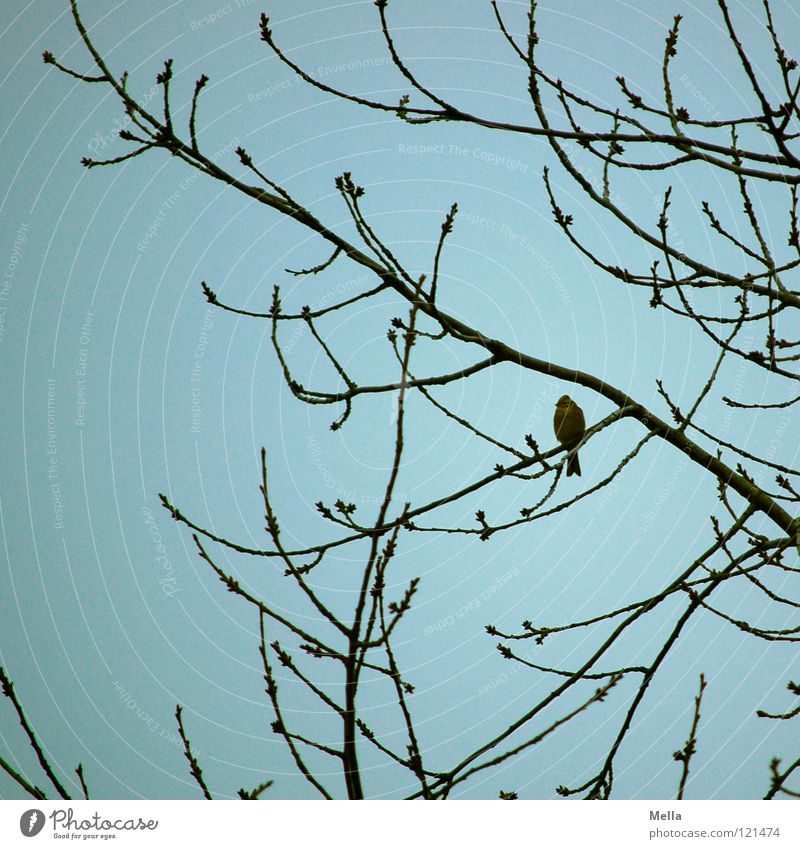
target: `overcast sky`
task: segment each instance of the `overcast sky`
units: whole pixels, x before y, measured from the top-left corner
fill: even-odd
[[[75,70],[94,73],[64,0],[6,1],[0,56],[3,185],[0,295],[3,445],[0,496],[0,656],[52,760],[77,794],[73,770],[82,761],[91,793],[98,798],[196,798],[172,715],[178,702],[213,793],[223,798],[272,777],[275,798],[314,798],[271,725],[258,656],[258,617],[220,584],[158,502],[161,491],[198,524],[248,547],[267,548],[257,458],[262,445],[269,451],[272,490],[288,544],[307,545],[339,534],[313,508],[341,497],[374,518],[391,462],[395,408],[389,395],[361,400],[343,431],[330,431],[337,409],[301,405],[287,390],[271,347],[269,323],[213,309],[201,293],[202,280],[233,306],[264,313],[278,284],[289,306],[324,306],[376,284],[343,258],[318,278],[295,278],[284,269],[314,266],[329,255],[321,238],[158,150],[113,168],[84,169],[81,157],[109,158],[130,150],[116,135],[125,117],[109,88],[79,82],[42,63],[44,49]],[[535,356],[597,374],[667,418],[654,381],[661,378],[679,405],[692,404],[716,357],[697,330],[648,306],[649,292],[627,288],[592,266],[572,248],[553,222],[541,176],[546,164],[578,233],[611,264],[646,269],[653,257],[581,196],[542,141],[448,123],[418,126],[329,97],[298,80],[259,39],[255,0],[84,2],[82,18],[115,74],[127,69],[131,94],[158,112],[156,77],[167,57],[174,60],[173,102],[182,127],[196,78],[210,76],[199,110],[200,145],[211,159],[238,175],[237,145],[330,227],[353,232],[333,180],[346,169],[368,192],[362,204],[375,228],[414,274],[429,272],[442,219],[454,201],[461,209],[443,260],[441,296],[453,314]],[[552,687],[551,677],[503,661],[483,625],[513,631],[527,618],[548,626],[587,617],[656,593],[711,543],[717,480],[656,439],[609,489],[547,520],[480,543],[470,536],[406,535],[391,574],[390,598],[420,575],[416,606],[397,631],[400,662],[417,689],[412,704],[433,769],[446,768],[519,715]],[[710,614],[694,618],[654,683],[619,756],[614,794],[622,798],[674,798],[680,768],[671,758],[687,737],[700,672],[709,682],[688,798],[758,798],[767,790],[771,757],[797,758],[796,728],[756,718],[755,709],[788,710],[785,682],[797,674],[795,648],[748,639]],[[561,2],[540,5],[541,59],[554,74],[605,103],[620,103],[613,80],[619,73],[657,100],[664,38],[674,13],[684,14],[675,99],[708,120],[748,111],[751,103],[712,2]],[[388,6],[399,50],[430,87],[480,115],[531,122],[524,70],[497,31],[489,2],[396,2]],[[408,86],[387,57],[374,4],[273,1],[267,6],[276,38],[311,75],[342,89],[397,102]],[[455,795],[494,799],[502,788],[524,798],[554,798],[557,784],[578,785],[595,772],[623,718],[636,684],[631,677],[600,704],[499,772],[484,771]],[[551,448],[553,404],[568,391],[594,423],[614,410],[607,400],[549,377],[504,366],[440,391],[439,397],[497,438],[522,449],[526,433]],[[410,398],[408,447],[397,499],[423,503],[490,472],[507,455],[470,437],[419,397]],[[390,298],[335,315],[320,326],[358,383],[398,379],[385,331],[405,307]],[[698,202],[707,197],[740,228],[738,197],[706,171],[673,172],[675,234],[687,247],[735,269],[742,261],[703,228]],[[718,392],[702,411],[725,437],[790,465],[797,461],[797,409],[731,418]],[[310,628],[315,616],[271,562],[214,549],[226,571]],[[582,451],[583,478],[561,481],[566,494],[603,479],[643,434],[628,420],[604,432]],[[514,481],[448,508],[436,521],[471,524],[476,508],[506,519],[540,498],[540,485]],[[364,548],[340,549],[314,579],[334,609],[351,609]],[[310,388],[336,388],[336,377],[306,331],[289,327],[282,338],[296,374]],[[653,227],[667,178],[629,175],[614,187],[626,209]],[[601,627],[525,649],[539,664],[575,667],[608,630]],[[608,662],[631,665],[652,659],[678,602],[637,632]],[[720,389],[756,401],[786,390],[737,360],[722,369]],[[414,785],[362,744],[366,792],[375,798],[409,793]],[[0,754],[42,783],[10,705],[0,701]],[[363,689],[365,719],[402,750],[402,724],[384,689]],[[419,374],[450,371],[480,359],[480,351],[444,343],[419,347]],[[288,680],[281,682],[289,717],[301,727],[336,732],[336,724]],[[718,594],[730,615],[792,626],[739,584]],[[757,0],[732,3],[759,68],[770,66]],[[800,27],[790,1],[774,3],[786,44],[797,44]],[[524,30],[524,3],[501,3],[515,32]],[[785,220],[767,218],[772,242],[785,245]],[[335,668],[317,665],[314,674],[335,689]],[[20,789],[0,775],[0,797],[17,797]],[[311,758],[321,774],[337,765]],[[546,713],[531,735],[561,713]]]

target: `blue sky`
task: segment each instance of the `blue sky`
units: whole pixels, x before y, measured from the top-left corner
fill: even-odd
[[[120,155],[122,111],[108,89],[71,80],[40,60],[44,49],[72,68],[92,73],[64,2],[12,0],[0,51],[4,193],[0,214],[5,291],[2,331],[4,457],[0,507],[0,655],[54,764],[67,776],[81,760],[93,795],[107,798],[196,797],[172,717],[178,701],[212,791],[224,797],[274,777],[274,797],[312,797],[270,724],[257,650],[258,618],[220,585],[157,500],[161,491],[197,523],[246,546],[266,547],[257,457],[262,444],[268,449],[272,488],[287,541],[303,546],[337,533],[313,509],[341,497],[374,516],[392,458],[394,409],[388,395],[360,402],[343,431],[331,432],[334,408],[302,406],[286,389],[272,350],[269,323],[214,310],[201,294],[203,280],[232,306],[265,312],[277,283],[288,306],[321,306],[375,284],[343,259],[318,278],[295,278],[283,269],[313,266],[328,255],[320,238],[158,151],[113,168],[83,169],[80,158]],[[173,103],[183,122],[196,77],[211,77],[199,112],[200,146],[224,167],[241,174],[234,149],[241,144],[261,167],[332,228],[353,232],[333,179],[347,169],[367,191],[363,204],[372,224],[413,273],[429,272],[442,218],[455,200],[461,209],[444,255],[441,294],[451,313],[533,355],[597,374],[666,417],[654,383],[659,377],[680,405],[692,404],[716,357],[698,332],[596,269],[572,249],[552,220],[541,176],[549,165],[561,204],[580,234],[611,263],[645,269],[653,257],[581,195],[543,141],[455,124],[412,126],[317,92],[293,76],[259,40],[256,2],[121,2],[116,7],[85,0],[81,15],[114,72],[130,71],[130,91],[157,109],[155,78],[166,58],[174,59]],[[514,631],[525,618],[555,626],[651,595],[683,569],[713,539],[708,514],[720,511],[715,480],[656,439],[611,488],[558,515],[481,544],[470,536],[406,535],[391,576],[392,597],[420,575],[416,606],[398,631],[400,661],[417,690],[412,704],[433,768],[447,767],[547,693],[550,679],[502,660],[483,625]],[[792,645],[764,645],[709,615],[693,620],[648,695],[616,766],[616,794],[625,799],[674,797],[679,770],[670,755],[685,741],[700,672],[709,679],[689,798],[758,798],[767,788],[770,757],[796,758],[792,724],[759,720],[755,709],[787,710],[786,680],[798,674]],[[664,37],[675,13],[684,14],[675,88],[693,115],[712,119],[748,109],[750,103],[712,2],[604,2],[541,4],[541,60],[558,76],[604,103],[620,102],[613,81],[619,73],[657,100]],[[496,27],[489,3],[415,2],[390,3],[398,48],[428,85],[475,111],[505,120],[530,121],[525,76]],[[388,61],[373,3],[276,2],[267,7],[277,39],[300,65],[331,85],[396,102],[408,87]],[[557,784],[580,785],[603,759],[633,692],[632,680],[515,763],[460,787],[465,798],[496,798],[499,789],[516,789],[522,798],[552,798]],[[569,391],[594,423],[613,411],[608,401],[545,376],[502,366],[437,395],[497,438],[521,448],[526,432],[550,448],[553,402]],[[398,496],[420,504],[489,472],[505,456],[468,436],[417,396],[409,400],[408,446]],[[405,307],[388,297],[330,317],[319,325],[347,368],[364,384],[398,378],[385,331]],[[703,227],[698,201],[709,198],[735,228],[744,228],[733,187],[696,166],[673,174],[673,230],[686,246],[734,270],[742,261]],[[702,409],[723,437],[797,466],[797,412],[730,415],[718,392]],[[312,625],[314,616],[272,563],[216,550],[221,565],[286,613]],[[470,524],[476,509],[511,517],[542,494],[517,480],[447,508],[436,521]],[[604,431],[582,451],[583,485],[601,480],[644,434],[628,420]],[[364,548],[340,549],[315,579],[335,610],[351,607]],[[295,371],[309,387],[334,388],[336,377],[305,330],[281,331]],[[654,227],[667,178],[629,174],[613,186],[632,214]],[[752,400],[773,399],[786,388],[734,360],[723,367],[720,387]],[[411,369],[432,374],[475,362],[481,353],[446,342],[419,345]],[[573,666],[598,642],[601,631],[577,632],[535,650],[537,663]],[[641,663],[652,657],[676,608],[638,630],[612,662]],[[368,795],[393,796],[409,791],[408,780],[362,746]],[[400,719],[378,685],[364,689],[366,720],[402,747]],[[731,615],[791,627],[744,586],[718,594]],[[281,684],[290,716],[302,727],[334,732],[330,719],[288,679]],[[26,773],[36,768],[8,704],[0,704],[1,752]],[[737,21],[752,34],[755,64],[771,75],[769,45],[757,25],[760,2],[732,3]],[[757,194],[773,243],[784,245],[786,223],[773,191]],[[787,44],[798,38],[798,15],[785,1],[774,6]],[[522,30],[525,3],[502,4],[516,33]],[[15,798],[19,789],[0,775],[0,797]],[[315,672],[335,688],[334,669]]]

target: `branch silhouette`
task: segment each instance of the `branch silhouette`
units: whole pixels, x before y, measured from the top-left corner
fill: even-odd
[[[526,75],[532,123],[505,122],[451,102],[421,78],[399,48],[391,27],[389,0],[377,0],[377,23],[391,63],[410,91],[394,104],[366,98],[316,80],[281,47],[265,14],[259,32],[267,49],[305,83],[340,100],[392,115],[424,134],[429,124],[464,124],[526,140],[545,138],[558,171],[572,181],[586,201],[658,259],[637,271],[600,257],[560,201],[551,166],[541,175],[554,221],[569,244],[612,280],[651,295],[650,306],[679,317],[696,329],[716,358],[699,391],[679,398],[661,375],[653,379],[657,409],[609,382],[607,376],[555,362],[484,332],[457,304],[457,294],[443,293],[449,236],[459,224],[457,203],[445,212],[427,273],[413,273],[370,215],[366,191],[347,170],[333,181],[349,226],[334,227],[320,219],[241,146],[236,150],[240,170],[228,170],[203,152],[200,96],[209,77],[196,79],[185,131],[173,115],[173,62],[158,75],[163,115],[154,115],[132,94],[127,74],[114,74],[79,16],[77,0],[70,0],[74,24],[95,68],[86,73],[68,68],[46,52],[43,60],[78,80],[110,87],[134,128],[119,135],[136,148],[107,160],[84,159],[87,168],[111,166],[159,151],[301,226],[327,244],[288,274],[303,281],[345,264],[366,271],[371,282],[354,294],[316,309],[285,307],[276,282],[269,307],[260,313],[222,301],[208,282],[199,284],[208,303],[223,312],[266,323],[280,375],[298,403],[336,407],[331,429],[337,432],[375,396],[391,396],[394,404],[386,476],[374,515],[363,519],[353,503],[317,504],[319,515],[332,527],[329,537],[294,548],[284,544],[279,506],[268,484],[268,452],[262,448],[258,478],[269,548],[257,549],[205,528],[161,494],[171,517],[191,530],[200,559],[258,620],[260,657],[273,731],[283,741],[299,773],[326,800],[338,793],[315,765],[321,757],[336,763],[348,799],[371,795],[359,753],[366,747],[405,774],[408,798],[445,799],[474,776],[515,759],[587,712],[600,714],[605,700],[624,700],[611,744],[589,779],[564,782],[556,793],[605,800],[614,793],[615,765],[653,682],[697,617],[713,616],[744,637],[771,642],[796,642],[800,628],[755,624],[731,612],[731,592],[754,591],[769,601],[769,616],[796,610],[798,602],[770,586],[770,575],[797,576],[799,472],[771,455],[715,434],[701,413],[711,398],[725,399],[733,416],[784,409],[797,402],[797,340],[790,338],[800,294],[791,281],[800,261],[797,209],[800,160],[796,155],[800,84],[796,63],[786,56],[767,0],[763,12],[783,88],[780,103],[770,98],[724,0],[717,0],[721,20],[753,100],[749,112],[717,120],[700,120],[679,104],[673,79],[679,56],[682,19],[676,15],[665,36],[661,62],[662,102],[649,102],[625,76],[615,79],[624,102],[612,108],[578,93],[540,63],[538,5],[530,1],[525,20],[511,20],[490,0],[500,34]],[[658,440],[715,482],[723,518],[708,516],[704,551],[677,559],[678,576],[645,598],[571,622],[543,625],[526,618],[518,631],[486,625],[502,659],[550,682],[514,719],[447,764],[433,762],[397,642],[425,586],[418,576],[409,580],[399,598],[389,598],[398,553],[415,534],[458,535],[483,543],[593,500],[628,474]],[[548,433],[530,433],[516,446],[465,416],[438,394],[443,387],[474,385],[476,376],[503,367],[576,385],[612,403],[613,412],[587,427],[579,446],[563,447]],[[626,172],[671,174],[691,164],[731,182],[742,220],[732,221],[708,200],[698,200],[710,235],[737,254],[738,267],[686,251],[671,225],[672,187],[665,189],[655,221],[636,221],[617,192],[617,179]],[[412,396],[421,398],[469,440],[502,451],[505,460],[422,503],[399,495],[398,483],[407,466]],[[399,298],[405,313],[385,327],[392,381],[373,384],[355,372],[319,319],[366,303],[395,306]],[[245,586],[218,563],[212,547],[278,562],[315,624],[306,626]],[[637,426],[623,454],[582,489],[565,493],[564,466],[572,452],[606,438],[625,421]],[[351,607],[343,614],[314,578],[330,551],[345,547],[359,554]],[[280,329],[299,323],[330,370],[331,384],[305,385]],[[771,380],[775,402],[742,401],[722,394],[727,360],[738,360]],[[279,690],[276,663],[333,721],[317,728],[295,727]],[[385,687],[404,740],[375,730],[361,713],[366,687]],[[593,634],[580,662],[544,663],[535,656],[542,644],[577,631]],[[785,198],[788,236],[779,247],[752,194],[763,183]],[[492,488],[524,480],[529,490],[516,518],[492,518]],[[701,676],[689,738],[674,759],[682,764],[677,798],[684,795],[697,740],[705,676]],[[40,764],[62,798],[69,798],[50,767],[4,672],[2,690],[15,708]],[[671,609],[657,648],[643,659],[635,642],[643,624]],[[183,727],[180,705],[175,714],[192,775],[206,798],[213,798]],[[782,772],[774,759],[767,798],[798,794],[786,787],[800,760]],[[431,365],[445,342],[463,352],[464,365],[447,373]],[[0,765],[31,797],[44,798],[42,791],[0,758]],[[474,506],[475,524],[455,524],[447,507]],[[335,687],[320,684],[320,661],[333,665],[339,675]],[[723,450],[756,464],[757,474],[723,459]],[[759,718],[793,720],[800,707],[780,715],[759,711]],[[271,785],[267,780],[239,798],[256,799]],[[760,477],[776,471],[779,493]],[[501,798],[516,798],[516,791],[501,790]],[[632,695],[619,683],[633,680]]]

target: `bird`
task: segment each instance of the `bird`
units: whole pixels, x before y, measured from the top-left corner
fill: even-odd
[[[562,395],[556,403],[554,419],[554,430],[557,440],[568,450],[575,448],[580,442],[585,432],[585,418],[582,409],[567,395]],[[581,469],[577,451],[569,457],[567,464],[567,477],[575,474],[581,476]]]

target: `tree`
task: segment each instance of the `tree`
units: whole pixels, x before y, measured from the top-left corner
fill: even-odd
[[[289,303],[276,283],[269,307],[257,312],[229,302],[204,281],[204,297],[218,310],[265,322],[283,379],[299,403],[334,409],[331,431],[338,433],[376,397],[389,396],[394,404],[386,481],[372,517],[353,501],[317,502],[317,511],[332,529],[324,540],[289,545],[270,476],[269,452],[261,450],[260,488],[269,547],[257,549],[203,526],[164,494],[165,510],[191,532],[199,556],[221,583],[257,616],[266,694],[275,716],[272,725],[310,785],[325,799],[334,796],[318,764],[333,761],[352,800],[370,795],[362,758],[380,757],[409,774],[409,798],[447,798],[475,776],[524,756],[566,725],[587,718],[596,723],[611,696],[624,702],[607,745],[587,779],[565,776],[559,795],[609,799],[620,754],[630,743],[649,689],[700,616],[727,622],[730,632],[769,644],[795,644],[800,629],[783,619],[798,608],[792,589],[798,573],[798,471],[758,440],[730,438],[705,411],[721,398],[733,417],[758,422],[799,402],[793,318],[800,296],[791,281],[800,261],[797,202],[800,162],[796,155],[800,74],[782,45],[770,4],[764,0],[762,24],[775,56],[770,75],[757,67],[726,0],[718,0],[720,21],[750,94],[750,105],[735,117],[695,118],[675,90],[681,16],[676,16],[663,44],[661,102],[619,75],[620,104],[607,105],[564,82],[540,60],[541,36],[534,1],[523,19],[491,2],[499,32],[525,77],[530,108],[525,122],[507,121],[461,106],[422,80],[397,44],[387,0],[375,2],[387,53],[409,91],[397,103],[343,91],[308,72],[283,47],[267,16],[260,17],[261,40],[294,75],[325,94],[410,124],[414,135],[466,125],[520,140],[545,139],[559,173],[572,181],[576,198],[608,228],[633,236],[636,249],[620,263],[565,205],[566,190],[546,166],[542,175],[554,220],[568,242],[608,279],[629,288],[632,297],[685,322],[713,355],[707,374],[692,374],[697,386],[673,387],[664,371],[652,375],[657,397],[638,399],[602,371],[553,361],[543,349],[492,336],[475,321],[446,277],[448,240],[459,222],[454,202],[442,221],[431,263],[424,271],[409,265],[366,207],[366,190],[348,170],[334,182],[350,224],[329,224],[269,173],[261,153],[238,146],[239,168],[227,170],[201,146],[202,96],[209,78],[198,77],[190,103],[176,109],[172,60],[156,78],[162,94],[161,112],[134,96],[127,74],[113,71],[70,0],[75,24],[95,67],[92,72],[74,71],[46,52],[44,61],[81,80],[111,87],[127,116],[119,137],[134,147],[110,159],[85,158],[87,168],[111,166],[161,151],[305,228],[316,237],[306,268],[286,270],[301,281],[319,278],[344,262],[358,266],[372,277],[357,293],[320,307]],[[425,588],[416,574],[399,590],[393,572],[400,551],[418,538],[464,538],[475,546],[493,546],[514,530],[532,534],[547,519],[611,496],[636,467],[646,476],[645,452],[658,442],[715,483],[720,503],[690,557],[681,552],[658,592],[553,625],[533,611],[519,624],[487,624],[485,630],[510,665],[550,682],[505,725],[443,765],[429,755],[414,704],[414,685],[404,669],[401,636]],[[565,393],[573,385],[611,404],[612,412],[589,424],[579,446],[558,446],[542,424],[515,444],[485,430],[441,389],[475,386],[480,377],[506,367],[526,377],[554,377]],[[410,423],[418,401],[424,401],[470,445],[484,443],[503,459],[458,484],[443,484],[434,498],[417,499],[407,476]],[[394,380],[364,381],[352,356],[347,363],[326,331],[327,317],[373,305],[398,309],[386,333]],[[307,606],[313,627],[289,616],[221,565],[215,549],[276,561]],[[625,451],[576,490],[566,482],[566,462],[581,448],[583,455],[627,422]],[[287,719],[278,666],[321,704],[334,722],[307,726]],[[324,383],[296,373],[283,328],[305,327],[334,380]],[[714,673],[707,670],[687,719],[688,739],[673,756],[681,766],[677,794],[683,798],[693,757],[702,741],[701,701]],[[670,179],[690,180],[708,171],[721,186],[719,204],[691,195],[677,201]],[[392,702],[405,736],[402,746],[382,713],[377,728],[361,713],[367,689]],[[329,586],[330,574],[344,574],[332,558],[343,550],[359,562],[347,610]],[[787,767],[776,756],[765,798],[796,794],[788,785],[800,759],[794,752]],[[540,661],[536,651],[576,634],[591,634],[576,661],[572,642],[555,663]],[[638,220],[627,197],[642,186],[659,199],[654,221]],[[48,775],[63,796],[5,673],[2,682]],[[177,719],[192,773],[206,798],[212,798],[177,706]],[[686,210],[699,201],[708,231],[699,239],[682,231]],[[800,707],[762,707],[758,716],[768,722],[796,717]],[[744,596],[754,591],[765,599],[764,614],[739,611]],[[2,765],[29,795],[41,797],[40,790],[3,761]],[[777,197],[785,206],[784,230],[777,231],[773,209]],[[442,369],[443,351],[456,351],[457,368]],[[641,651],[641,633],[657,633],[657,643]],[[746,368],[748,391],[730,363]],[[269,786],[267,782],[241,796],[255,799]],[[516,788],[498,788],[502,798],[516,798]],[[317,243],[327,243],[328,253],[319,259]],[[465,504],[475,519],[460,519]],[[735,195],[742,212],[729,209]]]

